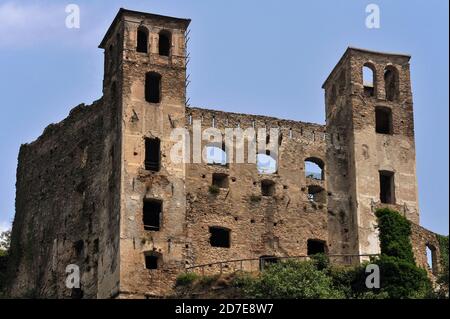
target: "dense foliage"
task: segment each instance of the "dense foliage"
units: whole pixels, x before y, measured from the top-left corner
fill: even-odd
[[[411,263],[415,263],[415,261],[410,240],[411,230],[411,226],[409,221],[398,213],[389,209],[385,208],[377,210],[376,215],[378,219],[379,236],[381,253],[388,256],[396,257],[400,259]]]
[[[440,247],[440,252],[441,254],[440,259],[440,263],[441,267],[439,276],[438,277],[437,282],[439,285],[439,289],[438,293],[440,298],[448,298],[449,294],[449,236],[444,236],[440,235],[438,236]]]
[[[385,292],[391,298],[399,299],[402,298],[427,298],[432,296],[432,286],[425,270],[416,266],[410,238],[411,232],[411,223],[397,212],[386,208],[377,210],[376,214],[378,221],[381,255],[375,262],[380,268],[381,287],[380,291]]]

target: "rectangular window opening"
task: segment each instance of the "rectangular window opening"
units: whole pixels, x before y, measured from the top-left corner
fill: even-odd
[[[381,203],[390,204],[394,204],[395,202],[394,176],[394,172],[385,171],[381,171],[379,172],[380,186],[380,199]]]
[[[162,204],[162,202],[157,200],[145,200],[144,202],[143,213],[143,218],[144,230],[151,231],[159,231],[161,226]]]
[[[214,173],[213,175],[213,179],[212,184],[217,187],[220,188],[228,188],[229,186],[229,181],[228,176],[227,174],[219,173]]]
[[[392,113],[390,109],[382,107],[378,107],[377,109],[376,107],[376,133],[383,134],[392,134],[393,129],[392,128]]]
[[[145,142],[145,170],[153,171],[158,172],[160,169],[160,140],[156,138],[157,139],[146,139]]]
[[[215,247],[230,248],[230,230],[225,228],[219,227],[209,227],[210,237],[210,243],[212,247]]]

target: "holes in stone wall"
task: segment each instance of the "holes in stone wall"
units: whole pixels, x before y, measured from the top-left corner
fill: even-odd
[[[158,73],[154,72],[150,72],[146,74],[145,83],[145,100],[150,103],[160,103],[161,97],[161,75]]]
[[[206,146],[206,156],[207,164],[214,165],[220,165],[225,166],[227,163],[227,155],[224,149],[216,145],[208,145],[210,146]]]
[[[391,204],[395,204],[395,192],[394,177],[394,173],[389,171],[379,171],[380,193],[380,199],[381,203]]]
[[[321,187],[316,185],[312,185],[308,186],[308,199],[313,202],[324,204],[326,203],[326,194],[325,190]]]
[[[149,33],[147,28],[142,26],[140,26],[137,31],[137,44],[136,51],[142,53],[147,53],[148,51],[148,39]]]
[[[375,74],[375,69],[373,65],[368,63],[364,64],[362,72],[363,72],[363,79],[364,95],[367,96],[374,96],[375,94],[376,79]]]
[[[261,192],[262,196],[273,196],[275,193],[275,182],[274,182],[270,180],[264,180],[262,181],[261,182]]]
[[[433,245],[429,244],[426,244],[426,249],[427,263],[430,270],[431,268],[432,273],[435,275],[439,274],[438,273],[437,262],[437,258],[436,249]]]
[[[268,153],[264,154],[257,154],[257,159],[256,157],[257,165],[257,169],[259,174],[275,174],[277,171],[277,160],[273,158],[270,154],[269,150]]]
[[[308,157],[310,158],[306,158],[304,163],[305,165],[305,177],[320,180],[324,180],[324,163],[321,159],[314,157]]]
[[[213,247],[230,248],[230,230],[226,228],[215,226],[211,226],[213,227],[209,227],[210,237],[210,245]]]
[[[392,112],[390,108],[384,107],[376,107],[375,112],[375,121],[376,133],[383,134],[392,134],[393,132],[392,117]]]
[[[172,35],[170,31],[166,30],[162,30],[159,34],[159,55],[164,56],[170,56],[171,50],[171,39]]]
[[[229,179],[227,174],[221,173],[213,173],[212,178],[212,185],[217,187],[220,188],[228,188],[229,186]]]
[[[385,91],[386,96],[386,100],[391,101],[395,101],[398,99],[399,93],[399,77],[397,69],[393,66],[387,66],[385,69],[384,73]]]
[[[145,268],[151,270],[155,270],[160,268],[162,264],[162,254],[161,254],[157,252],[149,252],[144,254],[145,262]]]
[[[158,172],[160,169],[160,140],[157,138],[146,138],[145,141],[145,170],[153,171]]]
[[[162,205],[162,201],[153,199],[145,199],[143,206],[143,220],[144,230],[151,231],[159,231],[161,226],[162,209],[163,209]]]
[[[308,239],[307,244],[307,255],[309,256],[321,253],[326,253],[326,242],[322,240],[314,239]]]

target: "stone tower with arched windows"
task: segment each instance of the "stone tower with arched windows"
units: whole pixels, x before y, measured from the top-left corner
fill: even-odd
[[[326,104],[326,129],[330,136],[342,139],[338,147],[329,144],[327,148],[328,180],[327,189],[334,194],[328,206],[330,212],[329,225],[337,253],[379,253],[379,246],[376,228],[375,210],[380,207],[390,206],[415,223],[419,223],[412,98],[410,82],[409,65],[410,56],[371,51],[349,47],[324,84]],[[363,70],[366,66],[370,71],[371,79],[363,79]]]

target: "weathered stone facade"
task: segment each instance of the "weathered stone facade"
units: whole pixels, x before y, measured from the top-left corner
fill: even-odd
[[[19,296],[32,292],[39,297],[68,297],[72,294],[86,298],[137,298],[163,296],[170,292],[177,274],[190,266],[228,260],[308,255],[308,240],[332,255],[358,255],[380,253],[374,213],[377,207],[390,206],[399,211],[414,223],[412,240],[419,265],[426,267],[425,245],[432,245],[438,250],[435,235],[419,227],[412,100],[409,71],[409,56],[349,48],[324,83],[326,107],[326,125],[313,124],[253,115],[229,113],[186,106],[186,33],[190,20],[167,17],[121,9],[100,45],[105,51],[104,97],[90,106],[79,105],[62,123],[49,126],[38,140],[21,147],[17,175],[16,217],[13,224],[10,295]],[[267,143],[278,143],[277,170],[272,174],[260,174],[255,163],[229,163],[223,166],[200,163],[174,163],[169,155],[176,142],[170,137],[174,128],[185,128],[192,133],[194,121],[201,121],[202,128],[215,127],[225,134],[225,128],[279,128],[279,139]],[[72,291],[65,287],[66,267],[70,264],[80,265],[81,289]],[[229,235],[226,245],[211,245],[213,227]],[[304,170],[307,158],[322,167],[322,176],[308,176]],[[365,64],[375,72],[373,86],[363,86],[362,69]],[[221,176],[223,184],[214,192],[210,191],[214,176]],[[148,155],[147,142],[160,148],[156,156]],[[149,206],[151,213],[149,220],[143,215]],[[377,122],[387,132],[377,133]]]

